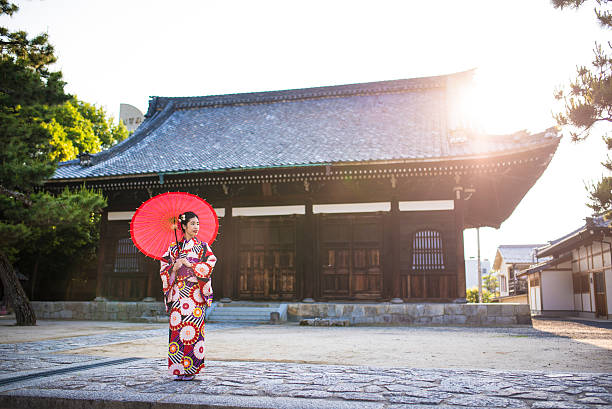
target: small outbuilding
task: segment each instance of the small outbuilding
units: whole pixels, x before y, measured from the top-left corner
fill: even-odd
[[[612,220],[605,220],[603,216],[586,218],[586,223],[576,230],[537,249],[536,254],[538,258],[548,257],[548,260],[537,263],[521,271],[518,275],[527,279],[530,308],[533,314],[548,316],[577,316],[589,318],[600,318],[611,319],[608,306],[612,304]]]
[[[497,276],[499,281],[500,295],[494,301],[503,302],[512,302],[527,303],[527,285],[526,281],[517,275],[522,270],[529,267],[537,262],[536,255],[536,249],[545,245],[542,244],[522,244],[520,245],[500,245],[497,250],[493,265],[492,270],[497,272]]]

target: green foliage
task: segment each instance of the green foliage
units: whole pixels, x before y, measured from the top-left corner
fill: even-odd
[[[31,195],[32,204],[29,208],[5,196],[0,196],[0,208],[2,212],[2,218],[0,222],[0,249],[10,255],[32,255],[49,256],[53,254],[60,257],[70,257],[86,248],[89,253],[97,245],[98,233],[98,228],[101,210],[107,205],[105,199],[100,193],[84,188],[75,191],[65,190],[56,196],[46,192],[39,192]]]
[[[87,263],[95,256],[101,209],[106,206],[106,200],[100,193],[83,188],[72,191],[66,190],[57,195],[41,191],[42,184],[54,173],[57,161],[73,158],[82,151],[96,152],[126,138],[128,133],[123,125],[114,126],[102,109],[78,100],[65,93],[61,72],[52,72],[49,66],[57,60],[45,34],[29,39],[25,32],[11,32],[4,27],[0,27],[0,142],[2,146],[0,156],[0,250],[32,280],[37,275],[51,277],[56,284],[69,276],[70,271]],[[0,0],[0,15],[12,15],[19,8],[5,0]]]
[[[2,83],[0,90],[0,143],[3,148],[0,152],[0,185],[9,190],[18,190],[22,192],[31,192],[53,174],[54,164],[49,161],[51,149],[49,145],[50,135],[43,123],[48,107],[68,100],[69,96],[64,93],[64,83],[60,72],[49,72],[48,65],[54,62],[53,48],[47,41],[46,35],[40,35],[29,40],[24,32],[10,32],[5,27],[0,27],[0,76]],[[11,15],[17,10],[16,6],[10,4],[5,0],[0,0],[1,14]]]
[[[78,154],[83,152],[96,153],[113,145],[127,138],[129,133],[127,129],[122,122],[114,126],[112,118],[108,118],[103,108],[73,98],[63,104],[49,109],[48,119],[44,126],[51,135],[51,146],[50,159],[62,161],[76,158]]]
[[[610,53],[612,45],[609,41],[605,49],[601,45],[596,43],[594,51],[594,57],[590,67],[582,66],[577,67],[577,77],[569,84],[569,90],[559,90],[555,96],[558,100],[563,100],[565,104],[564,110],[555,116],[559,125],[569,127],[571,136],[573,141],[579,141],[588,137],[598,123],[612,123],[612,57]],[[596,213],[607,212],[612,212],[612,177],[603,177],[600,181],[590,183],[586,186],[590,202],[586,204]],[[609,1],[595,0],[595,15],[603,29],[612,29],[612,18],[611,7]],[[554,8],[577,8],[583,5],[587,0],[553,0]],[[612,150],[612,138],[604,134],[602,137],[608,150]],[[609,155],[602,165],[609,170],[612,170],[612,160]]]
[[[479,301],[478,287],[474,287],[469,289],[466,292],[466,298],[468,303],[478,303]],[[492,298],[492,295],[487,289],[483,288],[482,291],[483,295],[483,299],[482,302],[485,303],[490,303]]]
[[[499,294],[498,290],[499,286],[499,281],[497,277],[493,272],[489,274],[482,277],[483,283],[483,287],[487,289],[491,294],[495,296]]]

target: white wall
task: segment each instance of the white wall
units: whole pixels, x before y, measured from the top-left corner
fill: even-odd
[[[537,286],[533,287],[529,286],[529,302],[531,311],[541,311],[540,294],[540,286]]]
[[[543,310],[565,310],[570,311],[574,310],[572,271],[542,271],[541,276],[541,286],[543,306],[542,306]]]
[[[510,295],[509,294],[509,278],[507,268],[508,270],[508,263],[507,265],[505,261],[501,263],[499,271],[499,277],[500,295],[501,297]],[[505,277],[506,287],[505,286],[505,291],[502,290],[502,286],[501,283],[503,279],[502,277]]]
[[[478,270],[477,266],[478,262],[476,259],[465,259],[466,283],[466,290],[474,287],[478,288]],[[490,273],[490,262],[487,258],[481,261],[481,269],[485,270],[487,271],[482,273],[482,276],[486,275]]]
[[[612,315],[612,269],[607,269],[605,272],[606,292],[607,308],[608,316]]]

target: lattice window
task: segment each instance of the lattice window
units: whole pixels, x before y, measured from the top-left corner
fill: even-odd
[[[412,269],[417,271],[438,270],[445,270],[442,240],[440,232],[431,230],[423,230],[415,233],[413,239]]]
[[[118,239],[115,259],[114,272],[124,273],[131,272],[136,272],[140,271],[140,259],[138,249],[134,245],[130,238]]]

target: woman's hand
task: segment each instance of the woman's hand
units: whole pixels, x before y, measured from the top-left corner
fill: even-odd
[[[175,261],[173,268],[173,272],[176,272],[182,266],[186,266],[184,267],[190,268],[192,267],[192,263],[188,262],[187,260],[183,258],[180,258]]]

